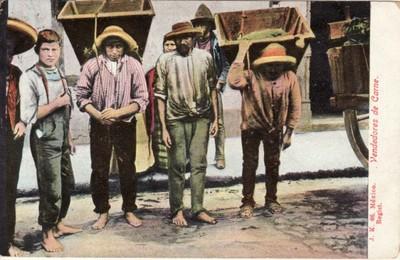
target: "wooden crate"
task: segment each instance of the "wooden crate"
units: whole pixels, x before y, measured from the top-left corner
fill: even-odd
[[[369,94],[369,45],[361,44],[357,45],[353,45],[337,47],[329,49],[327,53],[330,67],[333,90],[335,95],[340,94]]]
[[[216,28],[220,46],[224,50],[229,61],[232,62],[235,58],[238,50],[238,46],[243,36],[259,31],[271,29],[281,30],[285,34],[278,36],[251,40],[252,44],[250,51],[250,60],[253,61],[260,53],[263,48],[268,44],[273,42],[277,42],[285,46],[289,55],[296,57],[298,65],[299,64],[311,39],[315,38],[314,34],[311,29],[306,19],[302,16],[297,8],[285,7],[283,8],[276,8],[253,10],[218,13],[215,16]]]
[[[97,12],[97,35],[101,33],[107,26],[116,25],[121,27],[136,40],[139,46],[139,54],[143,55],[145,48],[152,19],[155,15],[151,0],[69,0],[62,9],[57,18],[62,24],[71,43],[77,57],[81,65],[88,59],[84,49],[91,49],[94,41],[95,15]]]

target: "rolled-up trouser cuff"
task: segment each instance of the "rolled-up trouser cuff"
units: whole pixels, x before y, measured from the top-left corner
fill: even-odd
[[[138,207],[135,205],[132,206],[128,208],[122,208],[122,211],[126,213],[131,212],[132,212],[136,211]]]
[[[173,209],[175,210],[171,209],[171,218],[174,218],[177,214],[179,211],[183,211],[184,209],[184,207],[179,207],[181,208]]]
[[[100,214],[107,213],[111,207],[110,206],[109,204],[106,208],[98,209],[100,208],[95,208],[93,211],[96,213]]]
[[[243,207],[248,205],[252,207],[255,207],[256,204],[253,198],[249,199],[251,198],[244,198],[246,197],[242,198],[242,205],[239,207]]]
[[[193,216],[196,216],[203,212],[207,212],[205,213],[209,212],[204,208],[200,208],[202,209],[192,209],[191,211]]]
[[[51,224],[45,223],[47,224],[41,224],[42,228],[43,231],[45,232],[50,230],[54,228],[55,226],[56,228],[56,224]]]

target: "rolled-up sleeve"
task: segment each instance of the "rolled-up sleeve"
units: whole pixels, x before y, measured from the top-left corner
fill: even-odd
[[[156,77],[154,86],[155,86],[154,96],[163,100],[166,100],[167,94],[167,90],[166,83],[167,81],[166,76],[167,78],[165,67],[165,59],[164,59],[160,56],[156,64]]]
[[[137,103],[139,106],[139,112],[145,112],[147,106],[149,101],[148,92],[145,76],[145,74],[142,66],[138,61],[134,60],[134,64],[133,76],[131,84],[132,88],[131,93],[131,99],[130,103]]]
[[[37,120],[38,101],[39,99],[38,94],[35,87],[35,83],[33,79],[29,76],[29,72],[26,72],[21,75],[19,83],[20,99],[20,120],[26,125],[35,123]]]
[[[93,90],[93,83],[94,81],[90,68],[91,61],[87,61],[89,62],[85,63],[82,69],[79,80],[78,80],[76,88],[76,101],[77,105],[80,110],[80,111],[84,111],[85,106],[92,103],[92,99],[91,98]]]
[[[301,95],[300,86],[298,82],[297,76],[292,72],[290,72],[290,79],[291,85],[289,97],[289,104],[288,115],[286,124],[288,127],[295,128],[299,122],[300,121],[301,113]]]

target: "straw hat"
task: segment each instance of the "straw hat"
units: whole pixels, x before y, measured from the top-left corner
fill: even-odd
[[[117,37],[124,41],[127,45],[128,47],[128,51],[130,51],[134,52],[138,50],[138,46],[136,41],[120,27],[118,26],[113,25],[106,27],[102,33],[96,38],[95,42],[94,47],[100,47],[103,43],[104,40],[109,37]]]
[[[202,32],[203,31],[199,28],[194,28],[192,24],[188,21],[183,22],[177,23],[172,26],[172,31],[166,34],[165,37],[168,39],[173,39],[179,36],[185,35],[196,36],[200,35]]]
[[[19,54],[24,52],[32,48],[37,40],[37,31],[30,25],[25,22],[18,19],[9,17],[7,20],[7,33],[15,33],[18,39],[17,40],[16,45],[14,50],[14,54]]]
[[[195,18],[191,20],[192,24],[195,25],[199,24],[208,23],[211,25],[211,30],[214,30],[215,28],[215,21],[211,11],[210,10],[205,4],[201,4],[198,8],[195,14]]]
[[[253,63],[254,66],[258,66],[267,63],[285,63],[296,64],[296,58],[292,56],[288,56],[286,52],[286,48],[280,44],[276,43],[272,43],[267,46],[267,47],[263,49],[261,54],[259,58],[256,59]]]

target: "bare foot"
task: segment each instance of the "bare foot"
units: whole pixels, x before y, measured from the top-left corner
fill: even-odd
[[[21,257],[26,255],[26,252],[25,252],[21,250],[17,247],[11,244],[10,245],[8,251],[9,256],[12,257]]]
[[[175,216],[172,220],[173,224],[177,225],[178,226],[186,226],[188,225],[186,219],[184,217],[183,212],[181,209]]]
[[[108,221],[108,213],[101,213],[98,218],[96,222],[92,225],[92,228],[98,230],[103,229],[106,225]]]
[[[253,215],[253,210],[254,210],[252,206],[250,205],[245,205],[241,207],[240,212],[241,213],[239,213],[242,218],[251,218]]]
[[[140,219],[135,215],[131,212],[127,212],[125,215],[126,220],[128,224],[134,227],[138,227],[142,225],[142,220]]]
[[[64,249],[62,244],[55,238],[53,232],[54,232],[51,228],[50,230],[42,232],[43,236],[43,240],[41,243],[41,244],[45,250],[45,251],[50,252],[62,252],[63,250]]]
[[[61,221],[57,224],[54,235],[57,238],[63,235],[75,234],[76,233],[82,232],[82,230],[81,228],[77,228],[70,226],[66,225]]]
[[[213,225],[217,223],[217,220],[209,215],[205,212],[203,212],[199,213],[196,217],[196,220],[210,224],[214,224]]]

